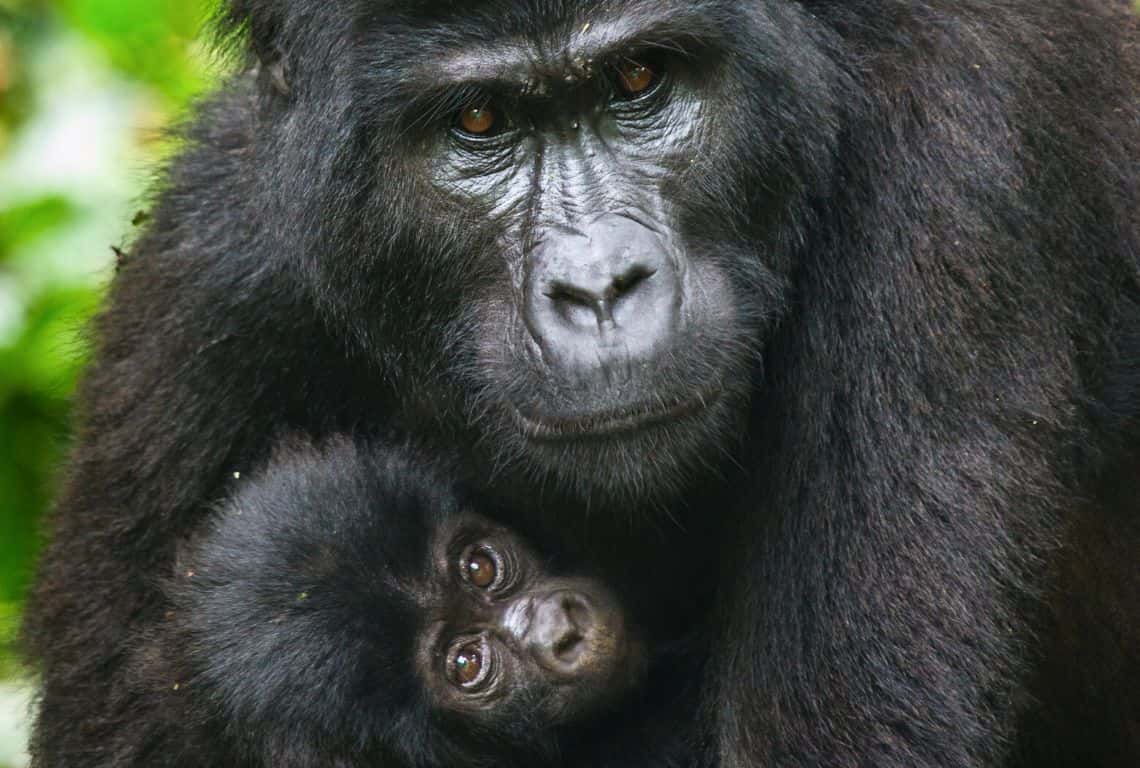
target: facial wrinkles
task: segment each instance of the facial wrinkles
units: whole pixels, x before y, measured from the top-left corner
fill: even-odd
[[[433,178],[434,185],[462,201],[477,200],[487,206],[486,215],[494,219],[500,219],[519,214],[524,204],[529,183],[529,165],[524,161],[526,141],[522,145],[489,151],[484,154],[467,150],[441,151],[442,161],[434,163]]]
[[[499,622],[500,629],[506,634],[508,640],[520,645],[528,632],[533,618],[533,603],[530,598],[521,596],[511,601],[503,613]]]
[[[575,118],[574,125],[579,127],[568,129],[568,135],[548,144],[545,154],[546,160],[541,170],[541,180],[535,222],[539,228],[553,227],[575,229],[583,222],[614,211],[616,200],[629,196],[621,177],[598,138]]]

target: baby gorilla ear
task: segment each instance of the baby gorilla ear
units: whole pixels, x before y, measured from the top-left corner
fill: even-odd
[[[284,19],[285,10],[279,0],[231,0],[224,7],[218,18],[218,26],[222,36],[240,38],[241,34],[247,38],[249,47],[259,60],[259,77],[281,96],[288,96],[291,91],[291,70],[285,39],[286,33]]]
[[[268,60],[263,59],[262,64],[263,70],[274,90],[282,96],[288,96],[291,92],[290,71],[288,62],[283,53],[277,52]]]

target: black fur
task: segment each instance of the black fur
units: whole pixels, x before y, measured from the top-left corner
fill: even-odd
[[[396,450],[362,450],[349,441],[336,438],[320,451],[299,441],[285,441],[263,470],[243,476],[212,522],[181,549],[174,571],[163,586],[171,607],[159,628],[138,643],[136,669],[139,697],[161,697],[160,709],[182,712],[179,751],[188,755],[225,743],[226,764],[335,767],[357,752],[368,755],[369,764],[386,765],[400,756],[401,765],[459,765],[454,745],[415,672],[416,636],[423,616],[405,587],[427,578],[432,532],[460,510],[451,489],[428,469],[431,463]]]
[[[27,641],[43,672],[43,696],[33,742],[35,766],[234,765],[223,743],[184,738],[193,722],[134,684],[139,647],[167,610],[156,582],[170,573],[179,543],[199,530],[234,473],[259,463],[280,433],[401,430],[461,456],[454,470],[547,546],[593,557],[659,640],[703,620],[702,603],[714,600],[707,673],[680,669],[673,690],[699,686],[703,717],[690,732],[709,762],[725,766],[1129,766],[1140,762],[1140,137],[1137,25],[1120,4],[1097,0],[842,0],[659,3],[540,0],[417,3],[292,0],[234,0],[225,29],[243,29],[259,61],[200,107],[142,236],[117,276],[97,329],[98,351],[80,392],[81,426],[28,616]],[[640,444],[578,444],[551,455],[532,452],[496,407],[503,392],[525,400],[527,376],[505,377],[492,330],[511,321],[488,312],[510,290],[495,221],[447,206],[410,167],[400,115],[425,87],[407,69],[457,41],[556,39],[615,9],[650,18],[676,11],[718,62],[696,85],[710,104],[699,150],[663,186],[689,251],[727,276],[735,320],[707,330],[669,365],[682,384],[699,384],[707,361],[725,374],[724,398],[701,421],[666,425]],[[655,719],[634,706],[593,747]],[[596,765],[588,744],[566,764]],[[653,711],[664,723],[684,709],[666,704]]]

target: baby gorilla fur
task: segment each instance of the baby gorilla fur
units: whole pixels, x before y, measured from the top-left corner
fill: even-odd
[[[588,721],[629,691],[644,672],[644,656],[609,591],[594,579],[552,577],[533,551],[509,530],[467,510],[424,460],[404,450],[370,448],[339,437],[320,449],[297,441],[283,445],[263,472],[243,483],[207,530],[181,554],[177,575],[166,585],[173,605],[163,634],[167,665],[180,657],[182,678],[172,689],[202,702],[251,765],[284,766],[401,765],[424,766],[533,765],[552,760],[573,724]]]

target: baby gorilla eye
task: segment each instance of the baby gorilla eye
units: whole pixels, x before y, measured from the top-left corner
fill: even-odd
[[[485,652],[480,641],[471,641],[461,646],[451,655],[448,667],[448,677],[456,685],[462,688],[472,688],[485,680],[490,669],[490,658]]]
[[[496,583],[499,575],[499,567],[495,558],[487,550],[476,550],[464,558],[462,568],[465,578],[472,584],[481,589],[487,589]]]

